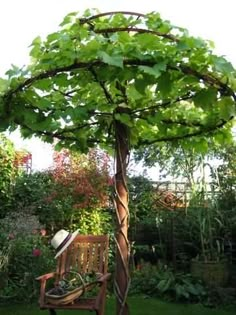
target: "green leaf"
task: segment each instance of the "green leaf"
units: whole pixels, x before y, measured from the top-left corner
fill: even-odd
[[[160,77],[161,73],[166,70],[166,64],[165,62],[161,62],[157,64],[156,63],[153,67],[145,66],[139,66],[139,69],[143,70],[146,73],[152,75],[157,78]]]
[[[4,79],[0,78],[0,93],[5,92],[9,86],[9,81]]]
[[[180,40],[177,44],[177,49],[181,51],[190,49],[186,42],[184,40]]]
[[[192,48],[196,49],[197,48],[201,48],[206,47],[206,43],[202,38],[188,37],[183,37],[181,43],[182,46],[185,43],[188,48]]]
[[[17,77],[21,75],[21,69],[18,67],[12,64],[11,66],[13,67],[6,72],[6,74],[10,77],[8,78]]]
[[[41,37],[39,36],[37,36],[32,42],[30,46],[34,46],[39,45],[40,46],[42,42]]]
[[[20,129],[21,135],[23,138],[31,138],[33,135],[31,130],[21,127],[23,128]]]
[[[177,298],[179,298],[183,296],[186,298],[189,298],[189,293],[186,289],[185,286],[184,286],[180,284],[176,284],[175,287]]]
[[[52,83],[50,79],[48,77],[47,79],[43,79],[34,83],[34,87],[35,87],[44,91],[50,91],[52,87]]]
[[[96,56],[96,55],[99,51],[101,46],[101,42],[100,44],[97,40],[92,40],[88,42],[86,46],[82,48],[80,53],[82,53],[82,55],[86,54],[88,56],[91,58],[91,57]]]
[[[220,111],[220,117],[227,121],[228,120],[233,116],[235,116],[235,104],[231,97],[226,97],[224,98],[218,102],[219,107]]]
[[[79,106],[77,106],[74,110],[74,112],[78,120],[79,119],[81,121],[87,120],[89,117],[88,108]]]
[[[153,13],[148,13],[147,15],[148,21],[147,19],[147,24],[150,29],[155,29],[155,30],[159,28],[162,23],[162,20],[159,13],[155,12],[151,12]]]
[[[215,69],[220,72],[222,72],[226,74],[230,73],[234,71],[234,69],[231,63],[226,60],[225,58],[216,56],[212,56],[212,60],[215,66]]]
[[[135,88],[140,94],[144,95],[145,93],[146,86],[147,82],[146,82],[145,78],[143,79],[139,79],[135,80]]]
[[[40,57],[40,56],[42,52],[40,46],[36,45],[35,45],[30,52],[30,56],[36,59],[39,57]]]
[[[138,100],[142,98],[144,96],[137,90],[136,90],[135,86],[131,85],[129,85],[127,89],[127,94],[128,98],[135,100]]]
[[[52,42],[57,41],[60,37],[60,33],[54,32],[56,33],[52,33],[47,36],[47,40],[48,42]]]
[[[165,23],[164,21],[160,27],[159,26],[159,31],[162,33],[166,33],[164,34],[168,33],[171,29],[172,28],[169,22],[165,21]]]
[[[51,118],[50,117],[46,117],[40,121],[35,122],[31,127],[32,129],[37,131],[38,130],[42,131],[47,130],[51,130],[55,129],[55,126]]]
[[[43,110],[44,109],[50,109],[51,105],[51,103],[48,99],[44,98],[40,98],[38,102],[37,103],[38,107]]]
[[[129,43],[132,39],[132,35],[131,37],[130,34],[126,32],[122,32],[117,34],[117,38],[119,41],[120,42],[125,44]]]
[[[0,122],[0,132],[2,132],[6,131],[9,127],[9,120],[7,119],[3,119],[5,120],[1,119]]]
[[[233,90],[236,90],[236,78],[232,77],[229,78],[229,83]]]
[[[132,126],[134,127],[130,129],[130,143],[133,147],[134,146],[137,144],[139,137],[139,129],[135,128],[137,126]]]
[[[216,143],[216,144],[223,145],[225,144],[225,137],[224,133],[223,133],[220,131],[219,131],[214,135],[214,139]]]
[[[163,73],[157,81],[158,82],[158,86],[157,88],[160,92],[163,97],[165,97],[171,92],[172,84],[171,80],[170,75],[167,71],[166,73]]]
[[[123,57],[121,56],[111,56],[109,55],[105,52],[100,52],[99,55],[104,63],[118,67],[123,68]]]
[[[68,75],[65,73],[61,73],[59,74],[54,78],[54,82],[60,87],[65,87],[67,85],[68,81]]]
[[[195,105],[201,107],[203,107],[211,105],[216,102],[217,96],[217,91],[216,89],[211,87],[212,88],[204,89],[202,90],[195,95],[193,99]]]
[[[32,47],[31,51],[30,52],[30,56],[34,58],[37,58],[42,54],[41,47],[42,42],[41,37],[39,37],[39,36],[35,38],[30,46],[31,47]]]
[[[167,291],[170,287],[172,279],[170,278],[168,279],[164,279],[160,280],[160,281],[157,286],[158,290],[163,293]]]
[[[155,40],[155,39],[152,34],[137,34],[135,39],[136,39],[138,45],[142,47],[142,48],[151,49],[155,48],[157,45],[158,40]]]
[[[199,139],[192,139],[192,143],[194,146],[194,148],[197,153],[206,154],[208,151],[208,143],[203,137],[202,139],[198,138]]]
[[[125,113],[119,114],[120,113],[116,114],[115,115],[115,119],[120,121],[124,124],[130,127],[134,126],[133,125],[133,123],[132,123],[130,115],[129,115]]]
[[[62,26],[66,26],[64,25],[71,24],[75,19],[75,13],[71,13],[67,15],[59,25]]]

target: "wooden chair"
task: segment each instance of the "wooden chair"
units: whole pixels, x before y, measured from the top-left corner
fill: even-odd
[[[98,236],[88,235],[78,235],[70,245],[57,259],[57,267],[56,272],[49,273],[41,276],[36,279],[40,281],[40,300],[39,298],[40,309],[48,309],[51,315],[55,315],[56,313],[55,309],[80,310],[88,310],[96,312],[96,315],[103,315],[104,313],[106,294],[107,281],[110,277],[110,273],[107,273],[108,259],[108,252],[109,240],[107,235]],[[55,278],[55,287],[59,282],[65,273],[72,269],[70,268],[76,269],[80,274],[93,272],[97,272],[102,274],[98,284],[99,287],[97,296],[90,298],[84,298],[82,296],[72,304],[58,305],[48,304],[45,298],[47,280],[51,278]]]

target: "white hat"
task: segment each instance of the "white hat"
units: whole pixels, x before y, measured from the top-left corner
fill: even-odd
[[[51,241],[51,245],[55,248],[57,252],[55,258],[56,258],[70,245],[77,235],[79,230],[74,231],[76,232],[70,233],[63,229],[61,229],[55,234]]]

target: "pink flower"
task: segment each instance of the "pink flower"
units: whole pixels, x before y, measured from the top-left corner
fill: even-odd
[[[41,236],[45,236],[47,233],[45,229],[41,229],[40,232]]]
[[[114,177],[108,177],[108,186],[113,186],[114,184]]]
[[[42,253],[40,249],[35,248],[34,250],[33,248],[32,254],[34,257],[38,257],[41,256]]]
[[[15,235],[12,233],[11,232],[8,236],[8,240],[9,239],[11,240],[15,238]]]

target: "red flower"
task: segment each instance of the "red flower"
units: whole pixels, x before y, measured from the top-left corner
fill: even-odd
[[[41,256],[42,253],[40,249],[35,248],[34,250],[33,248],[32,254],[34,257],[38,257]]]
[[[138,270],[142,270],[142,265],[141,264],[137,264],[136,269]]]

